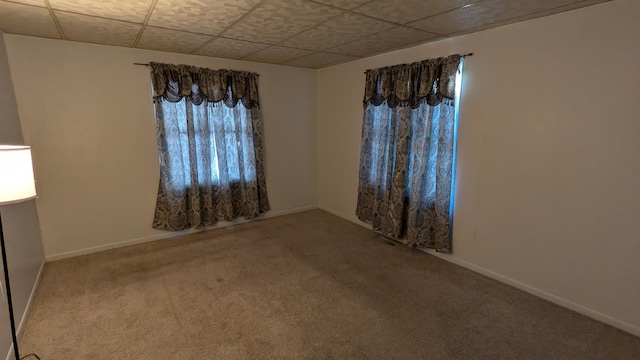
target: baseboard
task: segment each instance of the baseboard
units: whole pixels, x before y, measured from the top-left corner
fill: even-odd
[[[448,261],[506,284],[558,305],[612,326],[636,336],[640,337],[640,327],[628,323],[595,310],[576,303],[513,279],[484,268],[451,255],[444,254],[431,250],[425,250],[426,253],[436,256],[444,260]],[[319,206],[320,209],[361,226],[371,229],[370,225],[360,221],[354,217],[350,217],[323,206]]]
[[[189,231],[185,231],[183,232],[178,232],[167,234],[161,234],[144,237],[122,241],[114,243],[108,244],[72,251],[56,254],[46,256],[46,261],[48,262],[95,253],[112,249],[133,245],[179,236],[189,233]]]
[[[35,300],[36,292],[39,286],[42,276],[46,262],[47,261],[43,260],[40,267],[35,281],[33,286],[20,323],[18,324],[17,333],[19,339],[24,331],[25,327],[30,315],[33,302]]]
[[[160,240],[167,239],[210,230],[261,220],[294,213],[317,209],[317,205],[308,206],[282,210],[278,211],[270,211],[255,219],[246,220],[241,218],[231,222],[220,222],[214,226],[198,229],[192,229],[176,232],[168,232],[150,236],[132,239],[88,248],[46,256],[47,262],[85,255],[118,248]]]
[[[271,211],[266,213],[257,220],[259,220],[276,217],[295,213],[301,212],[318,209],[318,205],[309,205],[311,206],[307,206],[290,209],[283,210],[271,212]]]
[[[484,268],[451,255],[442,254],[434,251],[426,250],[427,253],[486,276],[541,298],[599,321],[640,337],[640,327],[631,324],[571,301]],[[93,253],[126,246],[175,237],[197,232],[204,231],[250,222],[240,218],[238,221],[230,223],[225,222],[205,229],[194,229],[181,232],[174,232],[135,239],[64,253],[47,256],[45,261],[51,261]],[[270,212],[256,220],[260,220],[315,209],[319,209],[366,228],[370,229],[370,225],[323,206],[308,206],[292,209]],[[38,282],[42,271],[38,274]],[[31,297],[28,306],[29,308],[31,301]]]
[[[40,267],[35,281],[30,293],[30,295],[21,319],[17,327],[17,337],[19,342],[22,335],[26,327],[26,325],[30,316],[31,312],[32,305],[35,299],[36,293],[40,283],[46,262],[47,261],[43,260]],[[13,342],[10,346],[6,359],[7,360],[12,360],[14,356]]]
[[[361,221],[354,216],[349,217],[339,212],[332,210],[334,209],[327,208],[323,206],[319,206],[318,209],[322,210],[329,213],[356,224],[371,230],[371,225]]]
[[[640,337],[640,327],[634,325],[587,307],[547,292],[516,280],[458,258],[452,255],[442,254],[432,250],[425,250],[427,253],[486,276],[516,288],[553,303],[576,312],[634,335]]]

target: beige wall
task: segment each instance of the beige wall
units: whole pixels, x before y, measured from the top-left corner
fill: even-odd
[[[38,280],[40,272],[44,263],[44,257],[37,212],[34,200],[22,203],[3,206],[0,210],[8,261],[15,320],[19,330],[25,329],[20,325],[30,302],[30,298]],[[9,67],[5,51],[4,34],[0,32],[0,144],[24,144]],[[4,354],[9,351],[11,344],[11,337],[7,304],[3,286],[0,298],[0,348],[0,354]],[[2,268],[0,268],[0,277],[4,285],[4,276]]]
[[[318,72],[318,166],[320,207],[355,221],[363,89],[365,69],[460,53],[475,52],[465,63],[459,131],[453,255],[443,257],[634,333],[640,336],[640,233],[638,219],[640,164],[637,160],[640,149],[640,77],[638,36],[640,32],[640,0],[617,0],[599,5],[323,69]]]
[[[640,32],[640,1],[620,0],[328,68],[319,71],[148,51],[6,35],[9,60],[26,143],[32,145],[40,195],[37,203],[45,252],[52,259],[168,236],[151,228],[158,170],[148,71],[131,63],[156,61],[259,72],[265,124],[267,179],[273,215],[317,205],[354,221],[358,160],[362,113],[361,103],[365,69],[472,51],[477,54],[466,61],[460,118],[454,235],[454,255],[443,257],[634,333],[640,335],[640,260],[640,242],[635,222],[640,195],[636,179],[640,178],[640,163],[634,160],[640,146],[640,91],[637,37]]]
[[[91,252],[131,243],[162,238],[169,234],[151,228],[159,175],[149,73],[146,68],[132,63],[151,61],[188,64],[207,67],[254,71],[260,73],[260,89],[264,123],[267,186],[272,208],[268,216],[317,206],[316,163],[316,74],[314,70],[89,44],[9,35],[7,45],[18,105],[26,140],[32,146],[40,197],[37,201],[45,253],[51,259]]]

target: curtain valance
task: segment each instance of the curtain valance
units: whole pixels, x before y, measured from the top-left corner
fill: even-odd
[[[370,103],[377,106],[386,101],[389,106],[393,108],[399,106],[409,106],[416,109],[422,101],[426,101],[430,106],[434,106],[445,100],[453,102],[455,95],[455,83],[456,75],[461,59],[461,55],[452,55],[445,58],[430,59],[410,64],[404,64],[367,70],[366,75],[365,92],[363,103],[365,107]]]
[[[176,65],[151,62],[150,64],[154,91],[153,97],[155,102],[160,98],[173,102],[178,102],[185,97],[189,97],[194,104],[199,105],[204,101],[216,103],[221,101],[229,107],[235,107],[239,100],[247,109],[259,108],[258,85],[258,74],[252,72],[228,70],[224,69],[216,70],[185,65]]]

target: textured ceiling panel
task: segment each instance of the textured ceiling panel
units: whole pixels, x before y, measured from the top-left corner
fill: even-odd
[[[538,12],[544,11],[572,3],[576,3],[576,0],[560,0],[526,1],[485,0],[455,10],[411,23],[408,25],[416,28],[445,35],[451,34],[471,29]]]
[[[125,22],[117,20],[105,19],[71,13],[57,11],[55,12],[66,39],[76,41],[95,43],[120,46],[132,46],[143,25]]]
[[[273,46],[249,55],[241,59],[243,60],[278,64],[280,63],[311,54],[313,51],[277,46]]]
[[[265,0],[256,9],[231,27],[231,28],[223,34],[228,37],[253,41],[275,44],[334,16],[341,14],[343,11],[323,5],[302,0]]]
[[[208,35],[196,34],[175,30],[147,26],[144,30],[142,35],[136,47],[154,50],[183,53],[191,53],[213,38],[213,36]]]
[[[481,0],[374,0],[355,9],[356,12],[393,22],[402,24],[438,14],[476,2]]]
[[[317,68],[330,65],[353,60],[357,59],[357,57],[345,55],[318,52],[313,54],[306,56],[294,59],[283,63],[285,65],[314,68]]]
[[[311,0],[318,3],[320,3],[325,4],[341,8],[342,9],[352,9],[358,6],[371,1],[372,0]]]
[[[602,3],[602,0],[585,0],[579,2],[566,5],[539,12],[531,13],[526,15],[505,20],[481,26],[463,30],[450,34],[450,36],[457,36],[469,33],[506,25],[518,22],[550,15],[579,8],[596,4]]]
[[[417,43],[435,40],[439,38],[439,35],[401,26],[395,26],[394,28],[378,33],[370,35],[360,39],[327,49],[327,51],[334,53],[339,53],[357,56],[366,56],[386,51],[390,49],[388,44],[394,44],[396,49],[405,46]]]
[[[196,54],[201,55],[225,58],[238,59],[250,54],[266,48],[268,45],[259,43],[235,40],[224,38],[216,38],[197,51]]]
[[[61,38],[58,30],[50,14],[48,9],[19,4],[4,2],[0,2],[0,29],[6,33],[26,35],[50,38]]]
[[[125,1],[119,0],[102,0],[98,1],[92,0],[48,0],[53,9],[62,10],[82,14],[127,21],[142,23],[144,20],[152,0],[129,0]]]
[[[0,0],[0,29],[6,33],[63,39],[113,45],[201,55],[304,67],[317,68],[415,45],[597,4],[612,0]]]
[[[198,33],[217,35],[257,4],[261,0],[235,0],[231,1],[225,0],[158,0],[158,1],[149,21],[150,25]]]
[[[31,5],[43,7],[45,6],[45,4],[44,0],[11,0],[11,2],[12,2]]]
[[[283,42],[282,45],[317,50],[322,50],[374,33],[386,30],[394,26],[393,24],[352,13],[345,13],[328,20]]]

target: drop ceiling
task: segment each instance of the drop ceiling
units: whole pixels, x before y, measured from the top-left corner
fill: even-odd
[[[377,54],[512,23],[588,6],[611,0],[20,0],[6,1],[0,0],[0,29],[6,33],[101,44],[199,55],[312,68],[319,68]]]

